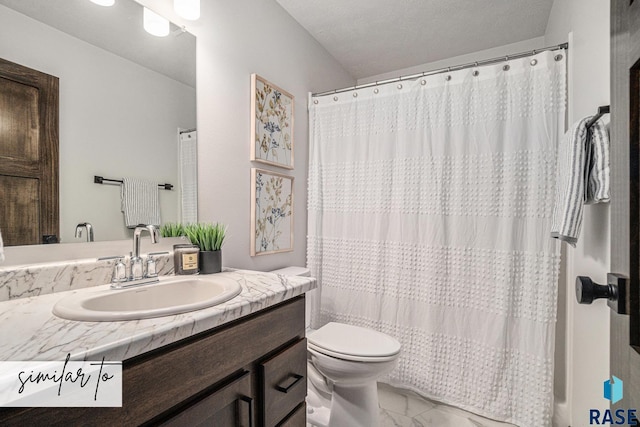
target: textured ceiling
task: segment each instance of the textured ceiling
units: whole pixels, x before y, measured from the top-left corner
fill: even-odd
[[[280,5],[331,53],[355,78],[361,78],[509,44],[544,35],[553,0],[276,0]]]
[[[146,33],[142,25],[142,7],[132,0],[118,1],[111,7],[101,7],[87,0],[0,0],[0,4],[8,7],[52,27],[160,73],[193,87],[196,83],[196,40],[194,36],[184,32],[171,23],[171,35],[160,38]]]

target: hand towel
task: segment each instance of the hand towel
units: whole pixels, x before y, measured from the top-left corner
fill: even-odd
[[[4,256],[4,252],[2,236],[1,231],[0,232],[0,262],[4,261],[5,257]]]
[[[124,214],[125,223],[128,228],[134,228],[140,224],[160,226],[161,222],[158,183],[136,178],[123,178],[123,183],[121,187],[121,207]]]
[[[606,126],[601,120],[596,121],[588,130],[586,125],[592,117],[587,117],[574,124],[566,134],[559,150],[555,202],[552,220],[551,237],[566,241],[575,247],[580,233],[584,204],[604,203],[610,201],[609,166],[609,138]]]

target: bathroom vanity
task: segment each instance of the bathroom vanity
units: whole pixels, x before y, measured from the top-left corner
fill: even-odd
[[[0,425],[85,425],[90,418],[90,425],[159,425],[182,426],[205,425],[228,426],[305,426],[306,356],[304,292],[315,287],[315,279],[246,271],[220,273],[239,281],[243,288],[242,293],[232,300],[217,306],[188,313],[145,320],[120,322],[77,322],[60,319],[50,314],[51,306],[67,292],[0,303],[0,321],[4,320],[1,337],[14,340],[1,353],[2,360],[64,360],[65,346],[72,345],[74,336],[81,335],[76,341],[78,350],[71,355],[73,360],[97,360],[104,356],[109,360],[123,360],[123,408],[18,408],[0,409]],[[33,315],[31,321],[22,321],[27,330],[24,337],[9,338],[10,328],[19,323],[18,315],[29,312]],[[45,347],[36,341],[47,329],[54,334]],[[29,329],[34,333],[29,346]]]

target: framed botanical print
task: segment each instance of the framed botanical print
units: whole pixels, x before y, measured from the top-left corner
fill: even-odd
[[[287,169],[294,169],[293,135],[294,119],[294,96],[286,91],[255,74],[251,74],[251,94],[252,98],[251,105],[251,160]]]
[[[293,251],[293,226],[294,222],[293,209],[293,199],[294,177],[289,176],[266,170],[251,168],[251,186],[251,256]]]

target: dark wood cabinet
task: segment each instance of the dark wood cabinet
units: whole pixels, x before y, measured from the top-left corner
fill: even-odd
[[[85,425],[88,419],[91,425],[134,425],[250,427],[271,426],[306,427],[306,417],[304,399],[306,395],[306,340],[304,336],[304,296],[300,296],[221,326],[124,361],[123,366],[123,408],[21,408],[0,410],[0,425],[6,426],[17,425]]]
[[[159,424],[164,427],[180,427],[189,426],[193,427],[218,425],[244,427],[252,427],[253,409],[254,401],[251,384],[251,376],[249,371],[244,371],[239,376],[223,387],[214,390],[195,402]]]
[[[307,386],[306,381],[306,339],[302,339],[259,364],[260,381],[262,388],[262,399],[263,407],[261,411],[262,419],[261,425],[265,427],[275,427],[305,399]]]

